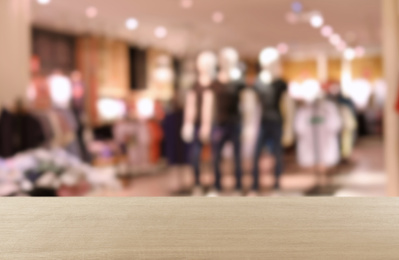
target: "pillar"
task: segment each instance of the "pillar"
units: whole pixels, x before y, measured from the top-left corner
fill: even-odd
[[[384,67],[385,79],[388,87],[385,111],[384,126],[385,164],[388,180],[387,195],[392,196],[399,196],[399,117],[395,109],[395,104],[398,97],[399,71],[399,9],[398,0],[382,0],[382,16],[383,34],[382,38],[383,42],[383,49]]]
[[[30,42],[30,0],[0,0],[0,107],[5,105],[8,106],[12,104],[17,98],[24,98],[29,81]]]

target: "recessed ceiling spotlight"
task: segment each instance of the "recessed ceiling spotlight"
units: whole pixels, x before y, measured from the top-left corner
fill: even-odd
[[[341,41],[336,47],[338,51],[343,51],[347,48],[347,44],[343,41]]]
[[[331,35],[329,39],[331,44],[336,46],[341,42],[341,38],[338,34],[335,34]]]
[[[86,10],[86,16],[89,18],[94,18],[98,15],[98,11],[96,7],[90,6],[92,7],[88,7]]]
[[[348,60],[352,60],[356,57],[356,53],[354,49],[350,48],[347,48],[344,52],[344,58]]]
[[[181,0],[181,4],[182,8],[187,9],[191,8],[193,5],[193,0]]]
[[[292,11],[296,13],[301,13],[303,10],[303,6],[301,2],[297,1],[296,1],[292,3],[291,6]]]
[[[360,46],[357,46],[355,50],[357,58],[358,57],[362,57],[365,55],[365,51],[366,52],[364,47]]]
[[[154,33],[156,37],[161,39],[166,37],[168,33],[168,32],[166,28],[162,26],[160,26],[156,28],[154,32]]]
[[[295,24],[298,23],[299,19],[298,15],[294,13],[290,12],[286,14],[286,18],[287,22],[291,24]]]
[[[315,28],[319,28],[324,24],[324,20],[323,17],[319,14],[316,14],[312,15],[310,19],[310,24],[313,25],[311,26]]]
[[[126,20],[126,25],[127,29],[132,30],[134,30],[138,28],[139,24],[138,20],[134,18],[130,18]]]
[[[278,43],[277,49],[281,55],[287,54],[289,50],[289,48],[288,44],[284,43],[280,43],[279,45]]]
[[[222,23],[224,20],[224,15],[223,13],[218,11],[218,12],[213,13],[212,18],[215,23]]]
[[[332,27],[327,25],[326,25],[322,27],[321,32],[324,37],[330,37],[334,32]]]
[[[37,0],[38,3],[42,5],[46,5],[50,3],[52,1],[50,0]]]

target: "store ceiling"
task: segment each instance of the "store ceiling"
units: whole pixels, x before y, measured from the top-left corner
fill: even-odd
[[[293,1],[289,0],[194,0],[193,8],[183,9],[180,4],[181,0],[53,0],[49,5],[38,5],[35,0],[33,6],[33,20],[35,25],[68,32],[98,34],[125,39],[140,46],[152,46],[162,48],[183,55],[189,53],[194,53],[207,48],[216,50],[224,46],[231,46],[236,48],[245,56],[256,56],[263,47],[276,45],[281,42],[289,43],[291,50],[291,54],[305,54],[311,52],[334,50],[327,40],[321,36],[320,30],[314,29],[307,23],[293,25],[287,22],[286,17]],[[305,11],[318,11],[322,13],[326,23],[330,25],[349,42],[366,46],[371,49],[378,49],[380,45],[381,23],[380,0],[302,0]],[[136,17],[140,23],[139,29],[133,31],[126,30],[125,22],[128,17]],[[159,39],[154,36],[154,29],[161,25],[168,29],[168,36],[164,39]],[[224,12],[225,18],[223,23],[217,24],[212,21],[212,14],[216,11]],[[85,12],[88,6],[95,6],[98,10],[98,16],[93,19],[87,18]]]

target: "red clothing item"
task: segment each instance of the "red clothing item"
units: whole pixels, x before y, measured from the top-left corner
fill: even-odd
[[[150,163],[157,163],[161,157],[161,141],[163,140],[164,136],[162,129],[159,123],[155,120],[151,120],[147,122],[148,126],[149,132],[150,133],[149,154],[149,159]]]

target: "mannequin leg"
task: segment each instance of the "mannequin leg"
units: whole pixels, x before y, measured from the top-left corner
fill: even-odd
[[[272,154],[275,159],[275,168],[274,172],[275,176],[275,182],[274,186],[275,190],[280,188],[280,180],[283,169],[283,162],[282,141],[282,128],[281,124],[277,124],[270,126],[273,134],[272,135],[272,141],[271,139],[272,145]]]
[[[232,127],[234,127],[233,138],[232,136],[234,148],[235,169],[236,185],[236,189],[241,191],[242,187],[242,165],[241,146],[241,125],[237,124]]]
[[[202,144],[200,140],[199,141],[198,131],[195,132],[195,137],[193,141],[190,146],[190,162],[193,168],[195,175],[195,182],[197,186],[200,186],[201,185],[200,176],[201,175],[200,168],[201,152],[202,148]]]
[[[221,175],[222,177],[220,165],[222,160],[222,154],[223,148],[225,144],[228,140],[228,134],[225,127],[221,126],[215,127],[215,130],[213,131],[212,138],[212,146],[214,163],[215,181],[215,185],[218,190],[222,190],[221,181]]]
[[[253,190],[255,191],[259,190],[259,164],[263,146],[264,146],[264,127],[261,123],[257,141],[255,147],[254,159],[253,164]]]

